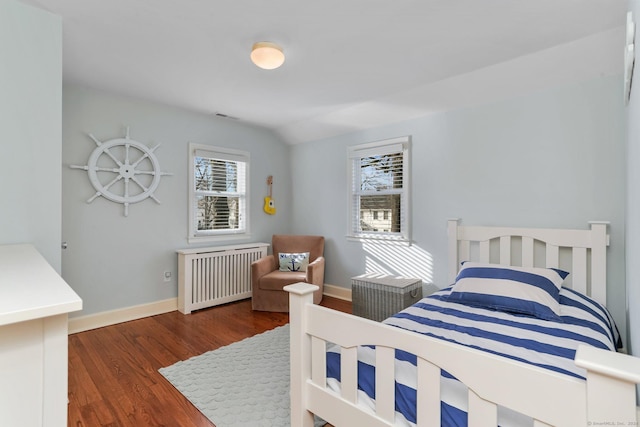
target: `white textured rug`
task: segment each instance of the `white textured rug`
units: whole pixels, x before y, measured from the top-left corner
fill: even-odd
[[[289,365],[289,326],[285,325],[263,333],[158,370],[168,380],[211,421],[218,427],[276,426],[281,427],[290,426]]]

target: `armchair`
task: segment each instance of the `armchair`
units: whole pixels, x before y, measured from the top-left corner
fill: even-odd
[[[318,304],[322,301],[323,292],[325,260],[323,256],[324,246],[324,236],[288,235],[272,235],[272,254],[253,262],[251,266],[252,294],[252,310],[282,312],[289,312],[289,294],[283,290],[284,286],[299,282],[305,282],[319,286],[319,290],[314,293],[314,303]],[[302,253],[309,252],[309,263],[305,271],[279,271],[279,253]]]

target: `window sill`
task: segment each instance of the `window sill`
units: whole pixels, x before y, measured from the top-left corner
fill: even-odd
[[[201,236],[189,236],[187,240],[189,244],[201,243],[210,242],[223,242],[230,241],[251,240],[251,234],[247,233],[243,233],[241,234],[224,234]]]
[[[355,236],[351,235],[347,235],[347,240],[350,241],[370,243],[385,244],[392,245],[411,246],[412,242],[410,239],[403,237],[379,236],[373,235],[361,235]]]

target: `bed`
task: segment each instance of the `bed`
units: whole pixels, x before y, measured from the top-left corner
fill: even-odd
[[[636,384],[640,383],[640,359],[614,351],[620,344],[615,325],[606,309],[606,249],[608,245],[607,222],[593,222],[588,229],[580,230],[464,226],[458,219],[448,222],[450,286],[380,323],[313,305],[312,300],[313,285],[299,283],[286,288],[290,293],[291,355],[291,426],[312,426],[316,416],[336,426],[449,425],[491,426],[530,425],[534,426],[637,425]],[[504,294],[519,288],[507,283],[540,275],[543,285],[522,287],[535,292],[528,296]]]

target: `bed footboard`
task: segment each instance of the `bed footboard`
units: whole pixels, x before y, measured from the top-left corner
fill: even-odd
[[[395,424],[394,365],[395,348],[417,355],[417,426],[440,425],[440,372],[445,369],[468,387],[469,426],[497,426],[497,406],[504,406],[536,420],[536,426],[551,425],[574,426],[597,425],[637,425],[635,385],[640,383],[640,359],[590,347],[581,347],[576,356],[576,363],[587,371],[587,381],[581,380],[485,352],[436,339],[315,305],[312,300],[314,285],[300,283],[284,287],[290,294],[291,362],[291,426],[313,427],[313,413],[338,427],[358,425],[377,426],[391,426]],[[375,411],[358,405],[357,372],[357,348],[361,345],[376,345],[376,390]],[[341,346],[341,375],[340,392],[327,388],[326,371],[326,343],[333,343]]]

